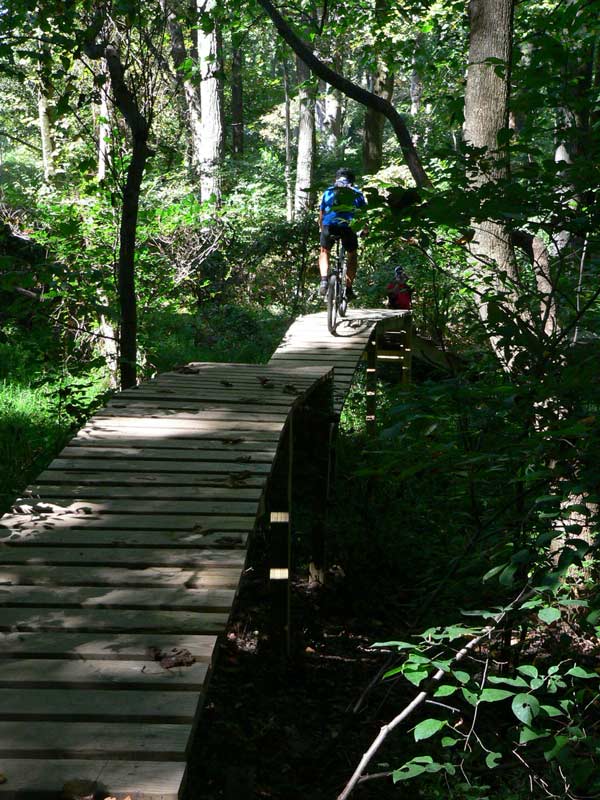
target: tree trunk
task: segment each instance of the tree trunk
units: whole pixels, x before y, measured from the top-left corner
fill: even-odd
[[[240,46],[235,42],[236,38],[233,34],[232,42],[231,83],[231,107],[232,129],[232,148],[234,156],[239,156],[243,154],[244,148],[244,125],[243,102],[243,52]]]
[[[292,143],[291,120],[290,98],[289,91],[289,65],[287,59],[283,59],[283,78],[285,101],[285,174],[286,196],[286,218],[288,222],[292,222],[294,218],[294,187],[292,177]]]
[[[368,174],[374,174],[381,168],[383,161],[383,137],[385,118],[382,113],[371,108],[365,110],[362,152],[363,173]],[[373,78],[373,93],[390,102],[393,94],[394,76],[381,61]]]
[[[469,62],[465,99],[465,112],[464,135],[466,142],[478,148],[486,148],[486,165],[472,176],[473,186],[479,186],[506,176],[508,167],[505,155],[498,147],[498,133],[508,127],[508,107],[512,42],[513,0],[470,0],[470,29]],[[475,237],[470,248],[476,271],[480,274],[506,272],[513,281],[517,279],[516,262],[509,232],[505,225],[489,220],[481,222],[473,222]],[[488,317],[488,306],[477,294],[480,317],[485,322]],[[498,356],[506,363],[504,355],[500,354],[492,341]],[[504,65],[502,75],[498,70],[498,63]],[[487,59],[494,59],[494,63],[488,63]]]
[[[122,198],[118,268],[118,285],[120,310],[119,363],[121,389],[125,389],[135,385],[137,378],[137,316],[135,282],[135,248],[140,191],[147,159],[151,153],[147,144],[149,133],[148,122],[139,110],[136,97],[132,93],[125,80],[125,71],[118,52],[114,46],[110,45],[105,48],[105,56],[111,80],[115,104],[122,114],[131,132],[132,144],[132,158],[127,170],[127,176]]]
[[[109,164],[111,143],[110,138],[111,134],[110,121],[109,123],[110,113],[109,97],[110,95],[110,79],[105,61],[103,59],[102,66],[101,75],[103,82],[100,88],[99,122],[98,125],[98,162],[97,177],[99,181],[105,180]]]
[[[299,113],[298,144],[294,206],[295,215],[300,216],[308,211],[314,202],[314,196],[313,179],[316,141],[315,134],[315,115],[316,89],[315,82],[311,78],[311,71],[302,60],[297,58],[297,75],[300,86],[299,95]]]
[[[202,202],[212,200],[218,205],[221,201],[222,184],[221,173],[224,144],[223,110],[222,105],[222,56],[221,39],[217,21],[213,20],[212,29],[206,34],[200,25],[198,31],[198,53],[201,81],[201,101],[202,113],[200,163],[201,176],[200,183]],[[216,7],[216,0],[197,0],[197,7],[200,18],[213,14]]]
[[[414,117],[420,112],[422,93],[423,95],[423,83],[422,78],[415,66],[413,60],[413,68],[411,72],[410,83],[410,114]]]
[[[169,32],[171,57],[177,74],[178,81],[182,81],[183,92],[186,114],[186,123],[189,131],[191,158],[192,165],[196,171],[200,172],[201,154],[202,147],[201,100],[199,87],[182,73],[182,69],[188,58],[183,32],[176,14],[168,9],[166,0],[161,0],[161,5],[167,17],[167,23]]]
[[[340,151],[340,146],[342,137],[343,123],[343,106],[341,93],[336,89],[326,84],[325,107],[326,145],[328,150],[337,153]],[[343,51],[337,46],[333,54],[333,65],[335,70],[339,72],[343,71]]]
[[[52,132],[52,125],[49,113],[49,104],[48,99],[49,87],[47,82],[41,74],[38,89],[38,116],[41,140],[44,175],[45,182],[48,183],[54,178],[56,171],[54,149],[54,142]]]

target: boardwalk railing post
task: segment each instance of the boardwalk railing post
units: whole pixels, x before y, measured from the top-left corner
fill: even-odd
[[[289,417],[280,451],[280,457],[276,466],[277,472],[274,479],[269,515],[269,578],[271,602],[271,634],[274,641],[279,643],[287,656],[291,653],[290,594],[291,548],[292,469],[293,465],[293,412]]]
[[[366,389],[366,426],[367,432],[370,436],[374,436],[376,432],[376,407],[377,399],[376,395],[377,387],[377,353],[378,345],[377,334],[375,331],[370,338],[367,347]]]
[[[402,351],[403,355],[402,362],[402,384],[407,385],[411,382],[412,368],[412,341],[413,337],[412,314],[405,317],[404,318],[402,345]]]

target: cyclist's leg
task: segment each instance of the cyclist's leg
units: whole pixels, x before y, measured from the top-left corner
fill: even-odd
[[[342,238],[345,249],[346,247],[347,263],[347,285],[352,286],[355,278],[358,266],[358,257],[357,253],[358,247],[358,239],[356,234],[350,227],[345,227]]]
[[[329,272],[330,258],[330,252],[333,242],[333,238],[330,232],[329,226],[324,225],[321,229],[320,238],[319,269],[320,275],[320,294],[325,296],[327,288],[327,280]]]

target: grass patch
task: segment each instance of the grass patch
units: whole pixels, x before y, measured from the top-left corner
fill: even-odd
[[[2,467],[0,471],[0,513],[5,513],[15,497],[43,468],[55,452],[59,450],[67,438],[71,425],[71,420],[63,415],[58,415],[55,403],[44,388],[33,388],[12,384],[5,380],[0,382],[0,463]]]

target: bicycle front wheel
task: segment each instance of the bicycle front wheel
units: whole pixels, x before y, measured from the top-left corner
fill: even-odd
[[[337,320],[338,304],[338,283],[336,275],[331,275],[329,279],[327,294],[327,319],[328,329],[331,334],[334,334]]]

